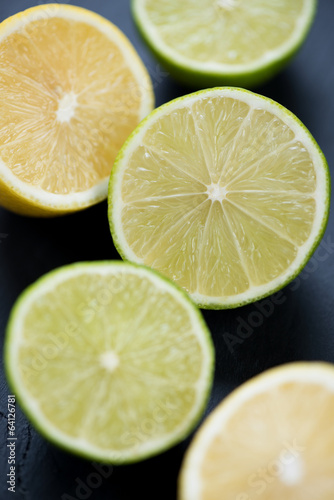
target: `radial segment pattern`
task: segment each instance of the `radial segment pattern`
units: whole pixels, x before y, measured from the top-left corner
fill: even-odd
[[[115,27],[114,41],[103,32],[104,25],[102,20],[98,28],[80,19],[83,15],[74,10],[74,19],[69,13],[67,19],[61,7],[56,17],[51,7],[45,12],[13,32],[1,41],[0,62],[0,91],[2,106],[0,118],[0,150],[1,160],[17,179],[31,186],[53,194],[66,194],[82,192],[91,188],[108,177],[115,157],[127,137],[143,116],[141,107],[144,90],[140,89],[138,80],[127,59],[131,56],[128,47],[122,48],[121,43],[126,43]]]
[[[334,373],[332,365],[321,363],[295,363],[271,370],[247,382],[221,403],[201,427],[189,449],[181,470],[179,496],[179,500],[248,500],[255,498],[262,500],[314,500],[332,500],[334,488],[334,465],[333,458],[334,436],[332,422],[332,416],[334,409]]]
[[[213,63],[232,65],[248,64],[262,59],[292,38],[298,28],[304,13],[309,7],[309,3],[304,0],[281,0],[277,1],[259,0],[204,0],[200,2],[196,0],[166,0],[160,1],[158,6],[156,0],[144,0],[145,11],[149,21],[155,29],[155,34],[164,45],[187,59],[204,63]]]
[[[81,263],[57,270],[42,278],[27,291],[17,305],[9,324],[10,339],[6,341],[6,361],[9,377],[27,414],[45,436],[69,450],[91,458],[119,463],[135,461],[166,449],[182,439],[194,426],[204,408],[211,385],[214,354],[210,336],[199,311],[184,293],[173,284],[148,268],[110,261],[99,263]]]
[[[320,384],[305,384],[289,382],[273,388],[270,393],[258,394],[244,404],[242,410],[225,424],[224,432],[213,440],[203,459],[202,475],[205,480],[202,491],[202,499],[219,500],[222,492],[226,492],[226,499],[234,500],[243,494],[251,498],[254,494],[261,500],[280,500],[284,498],[289,500],[321,498],[330,499],[333,491],[334,483],[332,476],[334,468],[332,459],[333,441],[330,416],[334,409],[334,394]],[[317,429],[329,436],[329,439],[316,439]],[[229,465],[230,470],[223,475],[220,468],[224,463]],[[307,417],[312,409],[312,419]],[[264,477],[269,478],[264,486]],[[234,477],[232,471],[237,471]]]
[[[313,151],[314,145],[300,123],[290,114],[286,121],[280,106],[272,104],[259,106],[258,98],[235,99],[233,92],[223,97],[212,91],[210,96],[191,99],[159,114],[147,122],[142,131],[119,160],[115,175],[120,180],[115,189],[121,189],[121,197],[115,204],[113,220],[116,243],[126,257],[157,269],[183,287],[201,304],[208,300],[227,297],[247,299],[252,295],[261,294],[273,283],[279,284],[306,252],[315,227],[323,215],[321,204],[325,204],[323,168],[319,171],[319,161]]]

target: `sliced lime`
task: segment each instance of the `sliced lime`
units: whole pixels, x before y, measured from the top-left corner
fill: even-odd
[[[121,255],[126,259],[152,267],[172,279],[190,293],[194,301],[202,307],[213,308],[234,307],[257,300],[283,287],[300,272],[322,237],[329,213],[329,175],[326,160],[312,136],[294,115],[272,100],[244,90],[232,88],[217,88],[203,91],[177,99],[156,110],[138,126],[119,153],[111,175],[109,194],[109,219],[114,241]]]
[[[5,364],[10,385],[30,420],[48,439],[72,452],[105,462],[123,463],[136,461],[163,451],[184,438],[193,428],[204,409],[212,382],[213,362],[213,348],[209,333],[200,313],[182,290],[147,268],[117,262],[103,262],[72,265],[52,272],[27,289],[13,309],[7,331],[5,351]]]
[[[184,0],[180,1],[162,0],[133,0],[133,11],[136,22],[145,40],[155,54],[175,78],[191,86],[237,85],[246,87],[260,84],[277,73],[296,52],[305,39],[314,17],[316,6],[316,0],[204,0]]]

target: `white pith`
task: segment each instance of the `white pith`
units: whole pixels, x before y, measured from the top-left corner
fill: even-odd
[[[237,0],[217,0],[216,3],[217,7],[220,8],[228,10],[231,10],[237,6]]]
[[[70,93],[65,93],[59,101],[59,105],[58,109],[56,113],[57,119],[60,123],[69,123],[75,115],[75,111],[78,104],[77,101],[77,95],[72,92]]]
[[[119,365],[121,363],[120,362],[119,358],[115,352],[111,351],[105,351],[100,357],[100,362],[101,366],[109,372],[111,373],[115,371]]]
[[[280,481],[287,486],[293,486],[297,485],[301,483],[304,475],[304,463],[300,455],[295,456],[291,454],[290,458],[289,463],[283,465],[282,471],[279,477]]]
[[[228,192],[226,188],[219,185],[220,184],[216,184],[212,184],[207,186],[207,190],[208,198],[212,201],[219,201],[220,203],[225,199]]]

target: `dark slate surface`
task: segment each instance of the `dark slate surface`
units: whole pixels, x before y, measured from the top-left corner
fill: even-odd
[[[252,376],[272,366],[296,360],[324,360],[334,362],[334,241],[333,216],[331,216],[322,244],[301,276],[275,297],[276,303],[271,299],[236,310],[204,313],[216,346],[217,360],[215,382],[208,412],[234,388]],[[17,407],[17,485],[15,494],[7,492],[6,477],[7,467],[6,430],[7,399],[8,391],[1,362],[1,395],[0,418],[1,460],[0,500],[54,500],[58,499],[127,500],[135,498],[170,500],[176,499],[177,475],[188,440],[159,456],[136,465],[118,467],[97,472],[93,464],[60,451],[40,438]],[[110,236],[107,221],[106,202],[79,214],[55,220],[36,220],[19,217],[0,208],[0,333],[2,346],[5,327],[11,307],[21,291],[44,273],[61,265],[84,260],[98,260],[118,258]],[[270,83],[256,91],[276,100],[294,112],[311,131],[325,153],[333,175],[334,161],[334,0],[320,0],[316,21],[304,46],[289,67]],[[168,78],[146,49],[136,31],[131,18],[128,0],[84,0],[75,3],[100,13],[114,22],[125,32],[137,48],[152,76],[158,105],[187,92]],[[37,3],[29,0],[0,1],[0,20]],[[248,324],[248,337],[231,346],[227,333],[237,337],[243,321]]]

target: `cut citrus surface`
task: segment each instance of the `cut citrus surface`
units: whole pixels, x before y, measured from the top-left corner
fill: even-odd
[[[111,176],[109,192],[109,220],[115,244],[123,258],[151,266],[172,279],[189,292],[198,305],[208,308],[220,308],[233,307],[257,300],[281,288],[298,274],[319,242],[326,225],[329,209],[329,175],[326,160],[311,135],[294,115],[274,101],[241,89],[218,88],[199,92],[175,100],[154,111],[132,134],[117,157]]]
[[[7,331],[5,350],[5,365],[10,384],[27,415],[41,433],[55,443],[74,453],[105,462],[122,463],[137,461],[165,450],[185,437],[194,427],[204,410],[212,383],[214,356],[210,334],[199,311],[183,291],[151,270],[122,262],[78,263],[51,272],[29,288],[18,301],[12,312]]]
[[[201,427],[186,454],[180,478],[180,500],[277,500],[329,500],[333,499],[334,483],[334,430],[333,425],[334,403],[334,366],[324,363],[295,363],[271,370],[253,379],[238,389],[218,406]]]
[[[306,37],[315,14],[316,0],[201,0],[185,0],[181,2],[177,0],[133,0],[133,14],[139,29],[150,48],[176,79],[193,86],[235,85],[245,87],[261,84],[277,73],[296,52]]]
[[[82,209],[106,198],[109,175],[115,158],[124,141],[136,126],[153,109],[153,93],[150,78],[139,57],[127,38],[111,23],[99,15],[78,7],[56,4],[35,7],[9,18],[0,25],[0,96],[2,104],[0,119],[0,204],[20,214],[42,216],[55,215]]]

